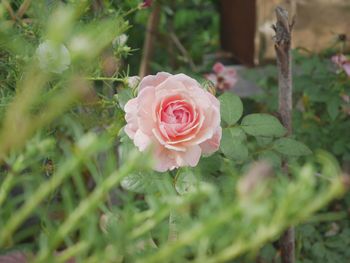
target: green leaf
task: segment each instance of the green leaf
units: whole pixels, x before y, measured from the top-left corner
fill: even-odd
[[[124,109],[125,105],[129,100],[133,98],[132,91],[132,89],[128,88],[123,88],[119,90],[118,89],[117,99],[119,104],[122,109]]]
[[[276,137],[280,137],[284,135],[287,131],[279,121],[278,119],[271,115],[265,114],[252,114],[245,116],[242,121],[241,126],[246,133],[253,136]]]
[[[276,140],[273,144],[273,148],[280,153],[289,156],[297,156],[308,155],[312,153],[312,152],[307,146],[300,142],[290,138],[283,138]]]
[[[200,173],[201,174],[205,176],[210,175],[216,173],[220,170],[222,161],[222,157],[217,153],[215,153],[210,156],[206,157],[202,157],[199,162],[196,168],[194,169],[198,169]]]
[[[330,116],[332,120],[335,120],[339,113],[339,111],[340,101],[338,97],[333,97],[332,100],[331,98],[327,104],[327,111]]]
[[[241,99],[236,95],[232,93],[227,92],[225,93],[219,97],[219,100],[221,104],[220,109],[222,121],[223,119],[228,125],[232,125],[236,123],[241,117],[243,113],[243,105]]]
[[[272,137],[266,137],[258,136],[256,137],[257,143],[260,147],[265,147],[272,143],[273,139]]]
[[[318,242],[313,245],[311,250],[313,255],[317,258],[320,259],[324,258],[326,254],[326,249],[323,243],[322,242]]]
[[[272,244],[267,244],[261,249],[260,254],[261,258],[266,262],[273,262],[276,256],[277,252],[277,251]]]
[[[120,138],[119,153],[120,163],[128,162],[127,161],[129,157],[131,152],[136,149],[136,148],[132,140],[125,134],[124,129],[122,129],[120,133]]]
[[[144,171],[136,170],[126,177],[121,181],[121,186],[125,189],[132,192],[141,193],[154,193],[159,191],[160,187],[168,181],[169,181],[169,175],[166,173],[160,173],[153,171],[148,170]],[[133,151],[137,151],[137,149],[132,141],[125,132],[123,128],[119,133],[120,138],[119,153],[119,159],[120,165],[129,161],[130,155]],[[147,158],[147,156],[144,157]]]
[[[185,171],[179,171],[179,173],[176,178],[175,188],[177,192],[181,195],[183,195],[187,193],[195,190],[198,186],[200,182],[198,177],[193,174],[194,173],[186,169]]]
[[[227,128],[223,129],[223,132],[221,141],[220,148],[223,154],[230,159],[241,161],[247,159],[248,155],[248,149],[246,145],[246,136],[242,129],[238,127],[234,127],[230,128]]]
[[[124,189],[134,192],[139,193],[154,193],[159,191],[160,187],[165,184],[169,181],[169,175],[166,173],[160,173],[152,171],[139,171],[126,177],[122,180],[121,185]]]

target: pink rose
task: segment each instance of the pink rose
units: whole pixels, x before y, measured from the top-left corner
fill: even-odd
[[[221,91],[227,90],[233,87],[237,83],[238,79],[236,71],[234,68],[225,67],[222,63],[215,63],[213,67],[213,73],[205,75],[206,78],[211,81],[215,85],[218,90],[223,90]]]
[[[156,163],[154,169],[161,172],[184,166],[196,166],[199,161],[201,154],[210,154],[218,150],[220,143],[222,130],[220,126],[220,103],[213,95],[203,89],[197,81],[183,74],[172,75],[165,72],[161,72],[156,75],[147,76],[140,81],[139,88],[139,92],[137,97],[128,101],[124,108],[126,113],[125,118],[127,123],[125,127],[126,134],[130,137],[141,152],[144,151],[151,145],[153,146],[153,154]]]
[[[346,59],[348,58],[342,54],[338,54],[340,55],[333,55],[331,59],[333,63],[334,63],[343,70],[344,70],[348,77],[349,76],[350,78],[350,60]]]

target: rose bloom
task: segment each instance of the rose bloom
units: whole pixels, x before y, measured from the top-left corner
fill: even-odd
[[[202,88],[197,81],[183,74],[172,75],[165,72],[161,72],[156,75],[147,76],[140,81],[139,88],[139,92],[137,97],[128,101],[124,108],[126,113],[125,118],[127,123],[125,127],[126,134],[130,137],[141,152],[144,151],[151,145],[153,146],[153,156],[155,161],[155,165],[154,169],[161,172],[184,166],[196,166],[202,154],[210,154],[218,150],[220,143],[222,130],[220,126],[220,104],[217,98]]]
[[[334,63],[340,68],[345,71],[346,75],[350,77],[350,60],[346,59],[348,58],[342,54],[338,54],[340,55],[333,55],[331,59],[333,63]]]
[[[206,79],[210,80],[216,87],[219,90],[224,91],[229,89],[233,87],[237,83],[238,79],[236,70],[233,68],[226,67],[221,63],[217,62],[219,63],[215,63],[213,67],[213,72],[215,73],[212,73],[205,75]]]

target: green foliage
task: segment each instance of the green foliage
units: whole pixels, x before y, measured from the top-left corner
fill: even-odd
[[[124,189],[135,192],[140,193],[145,193],[145,194],[149,193],[158,192],[160,187],[167,181],[169,181],[169,176],[166,174],[159,173],[151,171],[149,172],[144,171],[140,171],[129,175],[122,180],[121,185]]]
[[[349,90],[350,81],[344,73],[337,74],[335,66],[331,62],[328,54],[306,54],[301,50],[294,50],[293,55],[294,60],[293,63],[294,72],[293,77],[293,134],[300,140],[304,142],[313,150],[321,148],[329,151],[333,153],[342,161],[350,160],[350,146],[345,135],[350,128],[350,124],[348,111],[349,107],[349,103],[346,98],[350,95]],[[264,111],[272,112],[277,111],[277,76],[275,67],[268,66],[257,70],[251,70],[246,73],[246,77],[255,81],[263,88],[263,93],[253,98]],[[337,51],[332,51],[331,55]]]
[[[229,125],[234,125],[241,117],[243,113],[243,105],[239,97],[238,96],[231,93],[225,93],[219,97],[220,105],[220,111],[222,120],[223,120]]]
[[[231,159],[239,161],[243,161],[248,158],[248,150],[247,145],[246,136],[242,129],[238,127],[233,127],[231,128],[227,128],[223,130],[221,144],[220,148],[224,155]]]
[[[310,149],[302,143],[290,138],[280,138],[273,143],[273,148],[278,152],[284,155],[291,156],[297,156],[308,155],[312,153]]]
[[[174,177],[175,182],[174,185],[176,190],[179,195],[183,195],[195,191],[199,187],[200,181],[198,177],[192,171],[183,169],[183,171],[179,170],[175,178]]]
[[[286,134],[286,130],[280,122],[274,117],[270,115],[264,114],[251,114],[244,117],[241,124],[245,132],[249,134],[254,136],[275,137],[280,137]]]
[[[308,146],[312,151],[322,148],[334,154],[345,168],[350,161],[350,147],[347,134],[350,128],[349,109],[349,103],[348,99],[350,83],[349,78],[342,72],[338,74],[335,67],[330,60],[330,56],[339,52],[334,50],[319,54],[306,53],[301,50],[293,50],[293,57],[293,110],[293,135]],[[345,216],[330,218],[324,223],[317,223],[323,219],[316,218],[315,222],[301,226],[298,239],[299,246],[298,262],[347,262],[349,258],[347,244],[345,240],[334,246],[328,244],[329,240],[343,240],[342,236],[349,231],[349,221]],[[246,74],[247,78],[252,79],[263,89],[263,93],[254,98],[255,106],[269,112],[277,111],[278,94],[276,66],[267,66],[257,69],[249,70]],[[292,142],[294,146],[290,145],[290,139],[282,138],[273,143],[273,151],[264,152],[259,156],[278,163],[275,150],[279,150],[283,155],[289,154],[290,156],[302,153],[306,154],[311,152],[299,143]],[[327,209],[323,211],[325,215],[332,214],[342,214],[346,209],[345,200],[349,199],[348,193],[344,200],[340,200]],[[334,224],[338,225],[340,230],[334,232],[330,238],[325,227]],[[282,145],[276,146],[281,140],[285,141]],[[275,250],[273,257],[278,254]]]
[[[240,125],[236,122],[241,118],[243,111],[243,105],[241,99],[236,95],[229,93],[225,93],[219,97],[221,104],[221,117],[224,123],[221,142],[220,149],[224,156],[234,161],[238,164],[243,164],[242,171],[246,170],[244,165],[248,165],[252,160],[263,160],[267,161],[276,168],[280,167],[282,158],[289,157],[299,157],[311,154],[311,150],[304,144],[291,138],[281,137],[285,135],[287,131],[285,127],[280,123],[278,119],[271,115],[260,113],[249,114],[243,117]],[[251,141],[251,136],[255,137],[255,142],[249,144],[248,142]]]

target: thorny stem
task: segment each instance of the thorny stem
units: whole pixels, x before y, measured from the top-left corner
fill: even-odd
[[[121,82],[125,80],[123,78],[107,77],[90,77],[85,79],[90,80],[104,80],[108,81],[106,80],[111,81],[121,81]]]

